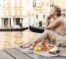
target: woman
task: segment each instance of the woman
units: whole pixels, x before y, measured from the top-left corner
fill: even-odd
[[[34,39],[35,40],[25,45],[22,46],[27,47],[29,46],[35,42],[37,42],[37,43],[42,41],[42,38],[46,40],[47,38],[49,42],[50,41],[50,42],[54,40],[56,41],[56,43],[55,47],[48,51],[51,53],[56,54],[54,53],[59,53],[60,51],[60,44],[61,46],[64,42],[66,38],[66,29],[65,20],[62,16],[61,18],[61,9],[57,6],[53,6],[52,10],[50,11],[50,15],[48,16],[46,20],[44,29],[45,29],[44,33],[43,33]],[[49,40],[49,39],[50,39],[51,40]]]

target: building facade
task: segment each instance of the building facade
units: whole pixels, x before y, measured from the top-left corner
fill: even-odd
[[[40,0],[0,0],[0,6],[1,8],[0,8],[0,28],[21,28],[23,26],[23,27],[29,26],[29,25],[42,26],[43,25],[43,21],[46,17],[47,16],[50,10],[51,1],[50,0],[41,0],[41,1]],[[27,23],[25,24],[25,23]],[[40,24],[40,25],[39,25]],[[42,25],[41,24],[42,24]]]
[[[49,0],[40,0],[42,1],[38,0],[33,0],[33,4],[34,12],[34,17],[36,21],[33,23],[37,22],[36,25],[41,26],[39,27],[43,26],[44,22],[43,24],[44,20],[49,13],[51,7],[50,4],[51,6],[51,1]]]

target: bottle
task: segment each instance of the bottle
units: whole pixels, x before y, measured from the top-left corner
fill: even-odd
[[[47,51],[47,47],[46,42],[43,38],[41,45],[42,43],[41,47],[42,51]]]

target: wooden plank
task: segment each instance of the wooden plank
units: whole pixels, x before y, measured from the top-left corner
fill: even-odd
[[[2,50],[0,50],[0,59],[15,59],[13,57],[9,55],[5,52]]]
[[[33,59],[25,55],[19,51],[14,48],[10,49],[4,49],[4,51],[8,53],[17,59]]]
[[[24,50],[26,49],[21,48],[17,48],[17,50],[21,51],[21,52],[30,57],[34,59],[38,59],[40,57],[42,57],[38,55],[33,53],[28,53],[26,52],[25,54]]]
[[[46,57],[39,55],[32,53],[34,54],[24,54],[31,57],[34,59],[66,59],[66,57],[60,57],[62,56],[56,57]]]
[[[25,55],[26,55],[33,58],[34,59],[66,59],[66,57],[60,57],[62,56],[56,57],[46,57],[33,53],[25,53]],[[23,52],[23,49],[21,48],[18,48],[16,49],[20,51]]]
[[[29,53],[27,54],[34,53],[32,52],[34,51],[29,48],[15,48],[18,50],[22,52],[23,53]]]

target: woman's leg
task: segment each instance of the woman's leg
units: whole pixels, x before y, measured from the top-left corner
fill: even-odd
[[[24,46],[27,47],[31,45],[35,42],[37,42],[37,43],[42,41],[42,39],[44,39],[48,38],[51,31],[49,30],[45,30],[44,33],[43,33],[35,38],[32,39],[34,40],[32,40],[26,44],[22,46]]]

